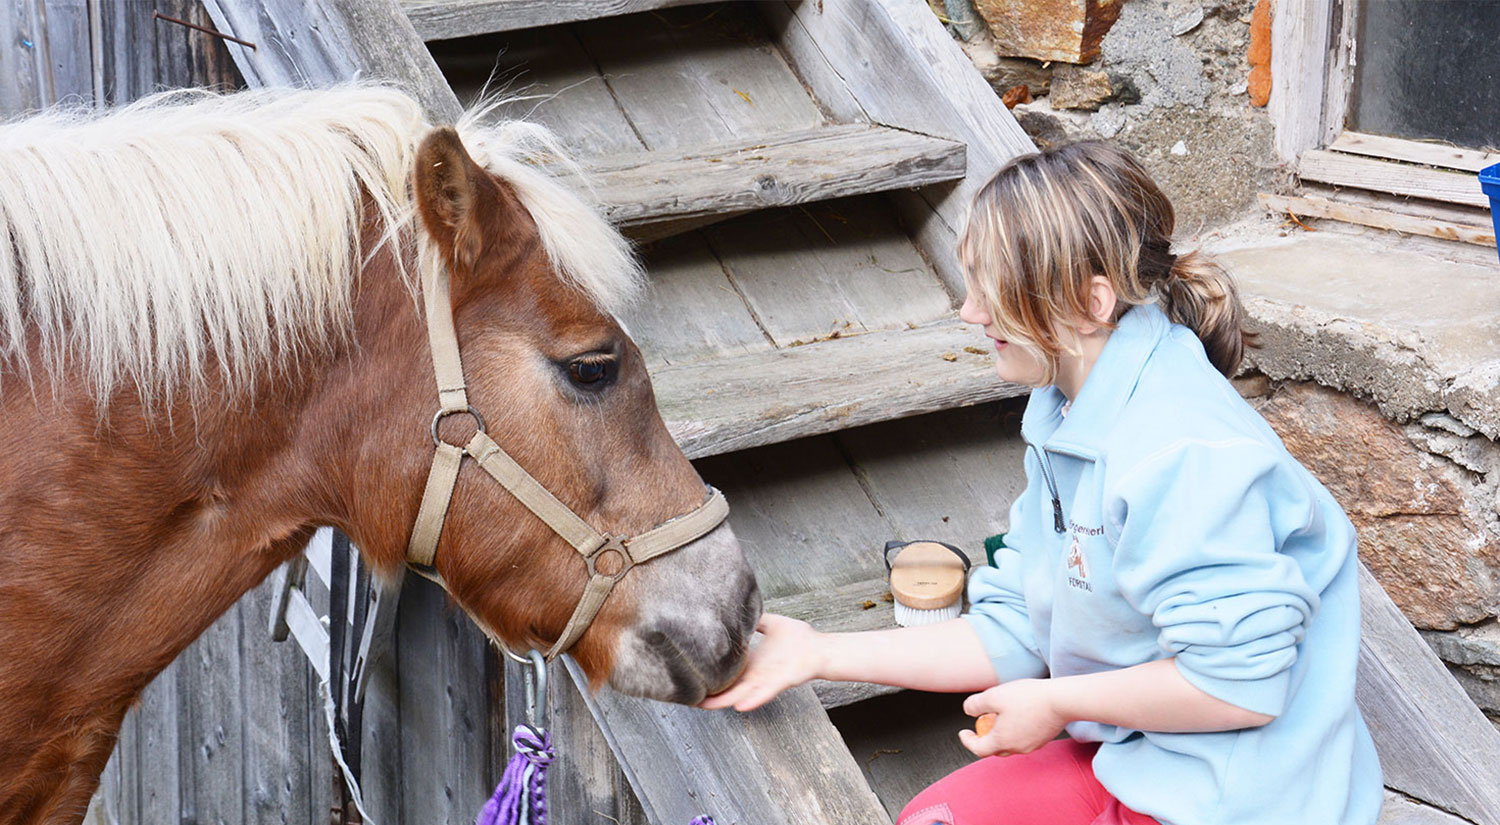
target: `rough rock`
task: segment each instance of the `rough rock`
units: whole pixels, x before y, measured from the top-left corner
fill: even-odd
[[[1081,64],[1091,62],[1099,56],[1100,43],[1118,17],[1123,0],[976,0],[975,6],[993,34],[999,55]]]
[[[1256,402],[1260,411],[1281,436],[1290,451],[1327,487],[1358,529],[1361,558],[1410,620],[1424,629],[1449,629],[1491,617],[1500,603],[1500,539],[1490,518],[1491,485],[1452,461],[1419,448],[1402,427],[1384,417],[1373,405],[1311,383],[1284,384]]]
[[[1013,107],[1012,112],[1017,122],[1039,148],[1044,149],[1054,146],[1094,137],[1090,130],[1089,116],[1079,113],[1053,109],[1049,97]]]
[[[996,54],[993,40],[986,32],[971,40],[960,44],[972,62],[992,88],[999,94],[1018,85],[1026,85],[1034,95],[1046,94],[1049,90],[1054,68],[1030,59],[1001,57]]]
[[[1069,65],[1058,66],[1054,74],[1049,95],[1052,107],[1056,109],[1095,111],[1114,96],[1115,90],[1107,73]]]

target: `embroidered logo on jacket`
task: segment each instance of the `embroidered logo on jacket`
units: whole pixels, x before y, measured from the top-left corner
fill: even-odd
[[[1070,586],[1089,592],[1093,592],[1093,587],[1088,581],[1088,565],[1082,553],[1078,533],[1075,527],[1075,532],[1072,538],[1070,549],[1067,556],[1068,582]]]

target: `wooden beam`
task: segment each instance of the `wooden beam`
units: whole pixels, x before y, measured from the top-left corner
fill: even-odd
[[[1462,689],[1369,572],[1360,565],[1360,594],[1363,620],[1357,691],[1360,708],[1375,740],[1387,786],[1455,813],[1481,825],[1500,825],[1500,734]]]
[[[804,686],[783,692],[775,701],[753,712],[709,711],[627,697],[607,689],[593,694],[576,662],[564,657],[567,670],[619,761],[650,822],[673,825],[707,814],[722,822],[761,825],[837,825],[886,823],[890,820],[810,687]]]
[[[1492,247],[1497,246],[1493,225],[1474,224],[1416,216],[1310,196],[1302,197],[1260,193],[1259,200],[1270,212],[1283,215],[1290,213],[1300,218],[1311,217],[1325,218],[1388,230]]]
[[[1347,131],[1339,134],[1328,148],[1335,151],[1379,158],[1404,161],[1476,173],[1486,167],[1500,163],[1500,153],[1496,153],[1465,149],[1435,142],[1425,142]]]
[[[629,227],[669,220],[697,219],[752,210],[918,186],[961,178],[965,169],[965,152],[963,144],[896,129],[850,123],[686,153],[674,151],[656,151],[587,161],[583,165],[596,196],[614,224]]]
[[[953,293],[964,293],[963,275],[955,254],[956,238],[974,193],[1014,156],[1034,152],[1034,145],[926,3],[919,0],[841,0],[837,2],[788,2],[758,4],[776,34],[778,42],[818,100],[840,119],[868,121],[957,140],[967,145],[968,174],[955,184],[929,187],[894,197],[924,254]]]
[[[1325,93],[1329,75],[1329,33],[1333,20],[1333,0],[1281,0],[1272,7],[1272,89],[1267,109],[1275,130],[1274,144],[1278,155],[1285,160],[1291,160],[1320,145],[1323,133]]]
[[[652,375],[661,415],[689,458],[709,456],[882,421],[1025,394],[1029,389],[998,380],[986,340],[971,328],[952,320],[915,328],[877,332],[703,362],[660,368]]]
[[[423,42],[395,0],[268,0],[262,3],[239,3],[232,0],[204,0],[205,6],[220,31],[257,44],[255,49],[231,43],[227,47],[249,86],[323,86],[359,79],[391,81],[415,96],[433,123],[453,123],[463,110]]]
[[[1488,208],[1489,201],[1482,191],[1475,175],[1445,171],[1321,150],[1310,150],[1302,153],[1299,164],[1299,173],[1303,179],[1345,187],[1351,187]]]
[[[553,25],[706,2],[710,0],[401,0],[401,5],[418,33],[426,40],[445,39]]]

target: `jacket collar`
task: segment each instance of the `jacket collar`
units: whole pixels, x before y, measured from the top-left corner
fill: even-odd
[[[1154,303],[1132,306],[1119,321],[1065,418],[1060,411],[1067,398],[1057,387],[1049,386],[1033,390],[1022,420],[1023,437],[1032,444],[1079,454],[1088,458],[1097,458],[1103,441],[1131,395],[1152,352],[1171,327],[1171,323]]]

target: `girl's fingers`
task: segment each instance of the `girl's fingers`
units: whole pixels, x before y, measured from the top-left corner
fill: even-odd
[[[963,710],[965,714],[973,717],[977,717],[990,710],[985,704],[983,692],[978,694],[973,694],[966,698],[963,704]]]

